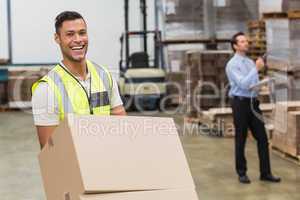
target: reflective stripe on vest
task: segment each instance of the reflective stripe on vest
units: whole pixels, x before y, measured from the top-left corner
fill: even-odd
[[[49,84],[49,88],[53,91],[58,102],[59,114],[60,121],[64,119],[65,113],[71,113],[87,115],[87,114],[104,115],[110,115],[110,104],[112,85],[112,79],[110,73],[104,68],[94,64],[87,60],[87,66],[89,71],[91,75],[91,79],[90,92],[85,90],[79,82],[70,72],[60,65],[56,65],[47,75],[35,83],[32,88],[32,94],[34,92],[40,82],[46,82]]]

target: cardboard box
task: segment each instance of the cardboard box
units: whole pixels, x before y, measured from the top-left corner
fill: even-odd
[[[285,132],[281,132],[277,130],[274,130],[272,136],[272,147],[277,149],[283,152],[286,152],[287,138],[287,133]]]
[[[300,155],[300,111],[297,111],[293,112],[289,112],[288,115],[288,130],[286,136],[287,136],[286,143],[287,141],[286,152],[289,153],[291,155],[296,156]]]
[[[233,52],[226,50],[221,51],[211,50],[192,50],[186,52],[186,61],[187,65],[186,72],[186,85],[185,89],[186,103],[186,112],[188,117],[197,117],[202,110],[206,110],[215,107],[219,107],[228,106],[228,95],[227,97],[228,82],[225,70],[226,64],[229,60]]]
[[[91,195],[84,195],[80,196],[80,200],[198,200],[197,194],[196,194],[195,190],[158,190],[156,191],[144,191],[134,192],[114,193],[109,194]]]
[[[277,102],[276,105],[275,110],[275,114],[274,129],[279,132],[284,133],[288,132],[287,131],[288,125],[288,112],[292,111],[296,111],[300,110],[300,101],[287,101],[283,102]]]
[[[300,71],[300,65],[299,61],[300,55],[298,48],[300,44],[300,35],[299,37],[300,29],[300,21],[299,17],[297,18],[291,18],[285,17],[287,18],[269,18],[265,19],[266,23],[266,35],[267,47],[269,54],[267,57],[267,61],[269,69],[282,71],[287,72],[291,72]]]
[[[39,160],[45,189],[48,200],[55,200],[60,199],[66,194],[76,197],[80,195],[130,191],[151,190],[188,189],[194,189],[195,187],[173,119],[169,118],[133,117],[107,116],[83,116],[69,115],[58,127],[41,152],[39,156]]]
[[[259,0],[259,11],[261,16],[264,13],[281,12],[286,12],[289,10],[296,10],[300,9],[300,2],[297,0]]]
[[[169,104],[174,105],[178,105],[183,103],[184,99],[185,88],[186,80],[185,81],[186,76],[186,72],[169,72],[167,75],[166,79],[167,81],[167,92],[169,103]]]
[[[206,124],[210,127],[217,130],[219,132],[221,132],[224,137],[233,137],[235,134],[235,130],[233,116],[232,109],[229,107],[224,107],[220,108],[212,108],[207,111],[202,111],[200,115],[197,117],[201,118],[201,123]],[[260,108],[263,114],[263,116],[259,116],[264,118],[264,122],[266,123],[266,127],[267,129],[267,125],[268,121],[272,121],[269,119],[273,119],[272,117],[272,113],[273,105],[271,104],[260,104]],[[267,133],[268,138],[270,139],[271,137],[270,131],[266,129]]]

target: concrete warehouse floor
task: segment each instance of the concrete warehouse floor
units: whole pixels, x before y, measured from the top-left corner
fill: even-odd
[[[183,144],[192,172],[197,188],[200,200],[230,200],[234,199],[245,200],[300,200],[300,166],[282,159],[276,155],[272,155],[272,164],[274,173],[282,176],[283,182],[279,184],[270,184],[258,181],[258,163],[256,147],[253,141],[248,141],[247,152],[249,167],[249,175],[252,180],[252,185],[242,185],[238,183],[234,170],[233,157],[233,139],[228,139],[214,138],[197,134],[197,130],[188,131],[183,135],[183,129],[180,130]],[[31,115],[21,112],[11,112],[7,113],[0,113],[0,194],[1,200],[40,200],[45,198],[37,157],[39,151],[39,147],[37,138]],[[182,128],[184,123],[178,114],[175,119],[177,124]],[[136,112],[131,114],[138,115]],[[160,113],[159,116],[165,116]]]

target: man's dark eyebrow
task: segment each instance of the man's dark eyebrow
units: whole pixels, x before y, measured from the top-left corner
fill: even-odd
[[[68,31],[65,32],[67,33],[74,33],[76,31],[72,30],[68,30]]]

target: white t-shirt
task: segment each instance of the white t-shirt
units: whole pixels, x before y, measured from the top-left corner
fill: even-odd
[[[54,93],[47,83],[43,82],[41,82],[36,89],[32,97],[32,108],[33,112],[34,124],[37,126],[54,126],[59,124],[59,114],[58,103]],[[112,108],[119,106],[123,104],[121,99],[117,85],[117,83],[113,77],[113,82],[111,95],[110,102],[111,109]],[[85,89],[87,91],[91,90],[90,89],[90,80],[91,76],[89,72],[88,73],[86,79],[87,80],[81,80],[77,77],[76,77]],[[87,92],[88,94],[89,96],[89,92]]]

